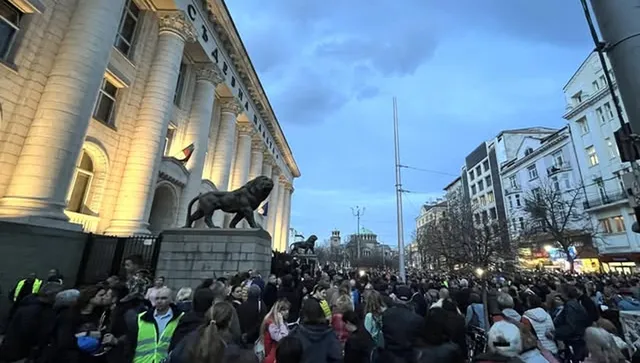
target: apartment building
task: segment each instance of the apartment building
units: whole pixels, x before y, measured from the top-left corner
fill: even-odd
[[[567,106],[563,118],[568,121],[586,192],[585,208],[600,231],[596,241],[605,271],[611,270],[625,272],[632,272],[640,262],[640,236],[630,231],[635,217],[624,190],[622,175],[631,169],[629,163],[621,161],[614,137],[614,131],[620,128],[620,122],[616,114],[613,98],[607,86],[603,70],[596,53],[591,53],[570,79],[563,89]],[[617,86],[614,80],[614,88],[617,93]],[[626,120],[626,114],[623,109],[623,116]]]

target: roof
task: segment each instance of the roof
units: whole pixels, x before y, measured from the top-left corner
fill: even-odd
[[[496,136],[499,137],[504,134],[508,133],[509,134],[515,134],[536,133],[553,133],[557,131],[557,129],[553,128],[539,126],[533,127],[515,129],[503,130]]]
[[[365,228],[366,227],[361,227],[360,230],[360,234],[370,234],[375,235],[375,233],[369,229]]]
[[[242,40],[224,0],[205,0],[214,8],[220,10],[220,15],[224,18],[217,22],[226,32],[230,40],[230,45],[240,55],[236,59],[246,65],[249,80],[251,84],[256,90],[255,94],[251,92],[250,96],[257,108],[262,108],[261,117],[264,112],[269,117],[262,117],[265,121],[283,157],[286,164],[294,177],[300,177],[301,174],[290,147],[282,130],[272,107]],[[229,55],[232,59],[234,58],[230,53]],[[244,85],[248,88],[251,85]]]
[[[582,62],[578,68],[563,87],[563,91],[566,91],[566,89],[569,85],[581,72],[588,63],[591,58],[596,52],[593,49],[588,55]]]
[[[451,187],[456,183],[461,180],[461,178],[463,177],[459,176],[457,177],[442,189],[445,190],[445,191]]]

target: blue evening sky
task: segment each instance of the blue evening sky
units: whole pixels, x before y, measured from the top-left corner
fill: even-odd
[[[295,181],[290,225],[305,236],[316,234],[322,242],[335,227],[344,235],[355,233],[356,225],[351,206],[366,207],[361,225],[376,232],[382,241],[391,245],[397,245],[393,139],[392,96],[398,97],[402,163],[413,167],[441,171],[444,175],[403,169],[404,188],[414,193],[404,194],[405,244],[409,242],[421,204],[442,194],[442,190],[459,172],[465,156],[484,140],[496,135],[502,129],[536,126],[562,127],[565,103],[562,88],[593,47],[579,0],[409,0],[397,1],[369,0],[274,0],[264,1],[226,0],[227,4],[302,172],[302,177]]]

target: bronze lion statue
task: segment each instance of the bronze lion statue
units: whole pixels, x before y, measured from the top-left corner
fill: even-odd
[[[311,235],[306,241],[293,243],[291,246],[291,253],[295,253],[294,252],[298,253],[299,250],[304,250],[304,253],[307,254],[311,251],[311,253],[315,253],[314,251],[315,247],[315,243],[318,239],[316,235]]]
[[[192,199],[188,205],[187,218],[184,228],[191,228],[194,221],[204,218],[206,225],[210,228],[218,228],[213,222],[212,217],[214,212],[218,210],[228,213],[236,213],[229,225],[229,228],[235,228],[238,223],[244,218],[252,228],[263,228],[255,222],[253,213],[259,206],[269,195],[274,186],[273,182],[269,177],[263,176],[258,176],[240,188],[229,192],[223,191],[213,191],[202,194]],[[198,207],[193,213],[191,212],[193,205],[198,200]]]

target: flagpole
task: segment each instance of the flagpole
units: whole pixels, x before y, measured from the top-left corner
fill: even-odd
[[[403,221],[402,198],[402,185],[400,168],[401,168],[400,160],[399,139],[399,130],[397,108],[397,101],[396,97],[393,97],[393,110],[394,132],[395,160],[396,195],[397,207],[397,232],[399,255],[399,276],[405,284],[407,282],[406,278],[404,248],[404,232]]]

